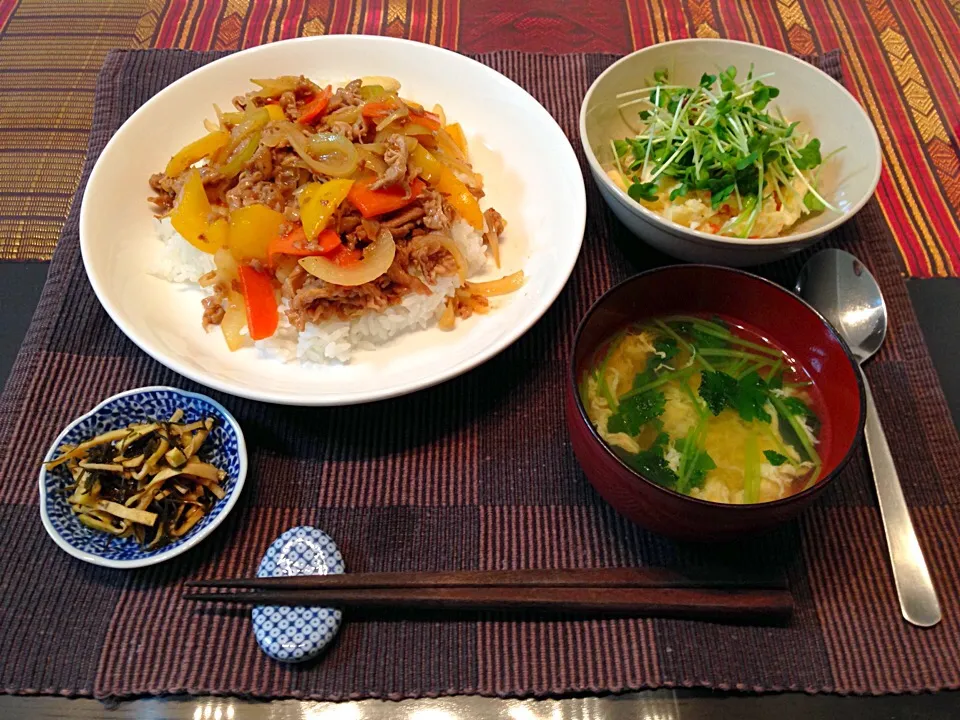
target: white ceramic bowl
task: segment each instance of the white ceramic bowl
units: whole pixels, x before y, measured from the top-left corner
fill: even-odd
[[[580,113],[580,137],[593,176],[607,205],[633,234],[663,252],[683,260],[732,266],[748,266],[776,260],[810,245],[852,217],[871,197],[879,180],[882,157],[877,133],[864,110],[845,88],[814,66],[780,51],[749,43],[718,39],[688,39],[654,45],[631,54],[616,62],[597,78],[585,96]],[[842,212],[826,211],[797,224],[788,235],[770,239],[743,239],[723,237],[689,229],[673,223],[635,202],[609,179],[604,170],[614,160],[609,141],[634,135],[617,110],[616,94],[639,88],[657,69],[668,69],[670,81],[695,87],[703,73],[714,73],[733,64],[743,77],[752,63],[756,74],[775,72],[766,82],[780,89],[780,96],[773,101],[790,121],[801,121],[801,129],[820,139],[824,154],[842,146],[846,148],[826,161],[821,172],[821,187],[826,197]]]
[[[81,248],[88,277],[102,305],[125,334],[147,353],[173,370],[212,388],[256,400],[297,405],[343,405],[396,396],[441,382],[479,365],[515,341],[543,315],[565,284],[580,252],[586,215],[583,177],[571,145],[557,123],[535,99],[500,73],[461,55],[424,44],[382,37],[338,35],[285,41],[253,48],[216,61],[182,78],[145,103],[114,135],[97,162],[84,195],[80,219]],[[253,347],[230,354],[218,333],[206,334],[201,327],[201,289],[185,289],[149,275],[162,251],[147,202],[149,174],[162,169],[174,151],[203,134],[202,120],[213,116],[212,103],[228,108],[232,97],[251,89],[250,78],[302,73],[323,84],[344,82],[364,75],[390,75],[401,81],[404,95],[430,107],[437,102],[464,128],[475,169],[485,177],[483,207],[496,207],[508,221],[501,270],[491,268],[488,278],[523,269],[528,279],[521,291],[494,300],[490,314],[472,317],[447,334],[435,328],[403,335],[374,351],[357,352],[347,365],[303,365],[262,358]]]

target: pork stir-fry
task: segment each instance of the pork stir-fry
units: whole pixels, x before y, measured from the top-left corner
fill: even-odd
[[[173,156],[164,171],[150,177],[153,205],[190,244],[213,255],[216,269],[200,280],[210,293],[203,301],[203,326],[220,326],[232,351],[247,342],[273,336],[282,311],[297,330],[328,319],[350,319],[365,311],[382,311],[412,293],[429,294],[438,277],[459,275],[458,291],[448,301],[439,326],[451,328],[455,318],[487,311],[487,296],[513,291],[523,283],[522,271],[492,283],[469,285],[467,264],[453,237],[456,222],[482,234],[497,267],[500,263],[499,241],[506,222],[493,208],[481,211],[482,179],[470,166],[465,136],[459,124],[448,123],[439,105],[432,111],[399,96],[399,83],[390,78],[356,79],[337,89],[321,87],[303,76],[253,80],[259,89],[234,98],[232,112],[217,111],[217,122],[207,122],[208,133]]]

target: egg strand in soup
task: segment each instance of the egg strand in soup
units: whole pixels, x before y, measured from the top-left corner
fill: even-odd
[[[790,365],[784,353],[763,339],[718,318],[676,316],[649,320],[618,333],[596,354],[581,384],[581,396],[589,418],[602,438],[624,462],[658,484],[689,496],[720,503],[754,503],[774,501],[800,491],[817,481],[821,465],[817,450],[819,421],[812,408],[814,388],[800,370]]]

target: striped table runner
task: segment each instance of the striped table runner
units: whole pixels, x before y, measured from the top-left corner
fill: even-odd
[[[914,277],[960,275],[960,60],[960,1],[951,0],[589,0],[515,2],[507,0],[101,0],[0,0],[0,259],[50,259],[78,183],[92,112],[95,74],[109,48],[177,48],[199,50],[234,50],[292,37],[332,33],[369,33],[404,37],[471,53],[511,49],[539,52],[625,52],[659,42],[686,37],[724,37],[762,44],[802,55],[842,49],[850,90],[861,100],[879,131],[886,165],[877,196],[897,250],[901,270]]]
[[[241,501],[221,528],[193,552],[159,566],[134,572],[102,570],[71,559],[45,536],[38,517],[35,477],[38,460],[62,425],[112,392],[151,383],[200,389],[153,362],[126,340],[100,308],[86,280],[79,257],[76,202],[58,248],[38,312],[0,405],[0,569],[0,691],[114,697],[181,692],[331,699],[467,694],[537,696],[669,686],[871,694],[957,688],[960,676],[960,447],[900,274],[900,262],[878,202],[872,202],[832,240],[863,257],[884,286],[894,331],[868,373],[943,605],[944,623],[927,631],[908,626],[900,619],[867,465],[859,453],[827,494],[798,521],[762,540],[709,549],[678,545],[645,532],[616,516],[590,489],[571,454],[562,414],[563,371],[576,321],[601,292],[633,271],[665,260],[626,236],[588,183],[587,239],[574,275],[554,307],[523,339],[484,366],[441,386],[397,400],[340,409],[302,409],[268,406],[215,394],[238,418],[251,444],[250,475]],[[337,641],[322,658],[299,669],[275,663],[257,650],[247,612],[201,610],[178,599],[184,579],[252,574],[271,540],[298,523],[316,525],[336,538],[352,571],[591,567],[701,563],[786,569],[799,611],[787,628],[738,627],[672,620],[508,620],[495,616],[416,617],[348,614]],[[213,58],[214,54],[149,51],[111,54],[100,76],[90,154],[83,177],[113,131],[141,103],[171,81]],[[510,52],[478,56],[529,89],[574,137],[578,102],[591,80],[614,59],[608,55],[541,56]],[[764,269],[770,277],[789,282],[803,258]],[[820,64],[837,77],[840,58],[831,53]]]

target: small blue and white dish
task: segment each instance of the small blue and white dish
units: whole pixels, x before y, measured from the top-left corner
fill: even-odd
[[[307,661],[317,656],[333,639],[340,627],[342,616],[340,609],[294,606],[256,606],[252,611],[253,628],[256,639],[261,648],[269,657],[282,662],[298,663]],[[257,577],[344,574],[345,567],[341,553],[332,539],[325,533],[315,527],[299,526],[286,531],[271,544],[259,566]]]
[[[77,444],[104,432],[147,420],[169,418],[178,408],[183,410],[187,419],[192,421],[212,417],[217,421],[203,446],[208,461],[227,472],[227,479],[222,485],[226,494],[195,527],[175,542],[153,550],[146,550],[133,538],[119,539],[83,526],[71,510],[64,489],[71,479],[64,465],[49,471],[41,464],[39,483],[41,519],[45,529],[58,546],[74,557],[104,567],[130,569],[156,564],[186,552],[212,533],[234,506],[243,487],[247,471],[247,452],[242,432],[236,420],[221,404],[206,396],[170,387],[154,386],[125,391],[106,399],[91,411],[72,422],[53,443],[43,460],[44,464],[59,455],[58,448],[64,444]]]

